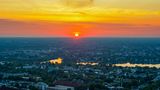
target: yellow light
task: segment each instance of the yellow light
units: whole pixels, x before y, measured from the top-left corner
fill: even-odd
[[[61,58],[57,58],[59,59],[50,60],[49,62],[52,64],[62,64],[62,60],[64,59]]]
[[[79,32],[76,32],[75,35],[75,37],[79,37],[80,36]]]

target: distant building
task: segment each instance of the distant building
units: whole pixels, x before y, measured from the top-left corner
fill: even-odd
[[[1,85],[0,90],[19,90],[17,89],[13,87],[14,88],[10,87],[2,86]]]
[[[61,58],[57,58],[59,59],[50,60],[49,62],[52,64],[62,64],[62,60],[64,59]]]
[[[119,86],[117,87],[112,86],[107,88],[109,89],[107,90],[124,90],[124,88]]]
[[[152,80],[154,81],[159,81],[160,80],[160,76],[157,76],[157,77]]]
[[[38,68],[38,66],[34,65],[26,65],[21,67],[24,69],[29,69]]]
[[[42,82],[38,82],[35,86],[36,87],[40,90],[47,90],[48,86],[46,83]]]
[[[54,84],[56,86],[50,87],[48,87],[48,90],[75,90],[78,86],[79,88],[80,84],[67,81],[58,81],[54,82]]]
[[[53,87],[48,87],[48,90],[75,90],[75,88],[70,86],[57,85]]]
[[[1,74],[3,75],[3,78],[7,78],[11,76],[16,76],[14,77],[19,76],[27,76],[29,74],[27,73],[0,73]]]
[[[1,61],[0,64],[1,65],[5,65],[5,62]]]

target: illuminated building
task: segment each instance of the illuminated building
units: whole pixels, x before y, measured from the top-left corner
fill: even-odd
[[[62,58],[58,58],[56,59],[48,61],[52,64],[62,64],[62,60],[64,60]]]

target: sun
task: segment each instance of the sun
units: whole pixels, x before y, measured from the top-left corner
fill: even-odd
[[[76,32],[75,37],[79,37],[79,34],[77,33]]]
[[[75,32],[74,35],[75,37],[79,37],[80,35],[80,33],[79,32]]]

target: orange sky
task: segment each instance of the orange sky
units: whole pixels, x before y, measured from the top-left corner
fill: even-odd
[[[13,36],[20,37],[18,36],[27,37],[73,37],[75,32],[79,32],[82,37],[160,37],[160,0],[140,0],[142,1],[136,0],[0,0],[0,36]]]

